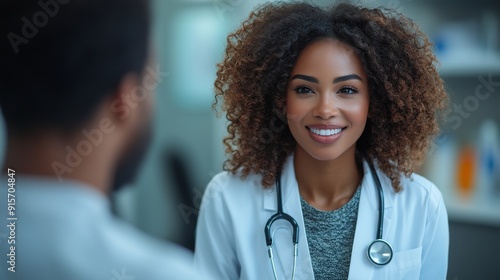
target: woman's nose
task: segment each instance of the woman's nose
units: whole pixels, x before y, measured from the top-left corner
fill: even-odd
[[[323,94],[318,100],[313,110],[313,116],[319,118],[324,119],[328,119],[338,114],[338,109],[337,105],[338,105],[334,97],[330,96],[330,94]]]

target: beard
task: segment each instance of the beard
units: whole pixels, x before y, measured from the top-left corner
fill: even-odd
[[[112,193],[116,192],[128,184],[133,182],[137,175],[149,147],[153,134],[152,123],[149,119],[145,124],[141,126],[139,130],[125,155],[120,160],[116,168],[112,185]]]

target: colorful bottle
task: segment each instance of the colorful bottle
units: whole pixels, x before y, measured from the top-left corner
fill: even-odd
[[[499,151],[499,145],[498,126],[491,120],[487,120],[482,123],[479,129],[477,136],[478,136],[477,143],[477,157],[478,169],[477,173],[475,198],[480,201],[485,201],[493,199],[495,195],[495,185],[496,175],[499,171],[500,166]]]
[[[458,155],[457,177],[456,177],[459,194],[463,197],[469,197],[472,193],[475,184],[476,168],[476,154],[472,146],[468,145],[461,150]]]

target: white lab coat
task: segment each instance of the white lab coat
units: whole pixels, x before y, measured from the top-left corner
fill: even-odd
[[[447,214],[441,194],[433,183],[416,174],[402,180],[403,190],[398,193],[394,192],[388,178],[377,168],[384,192],[385,204],[384,230],[383,238],[390,243],[394,251],[393,260],[387,266],[378,266],[371,263],[367,257],[367,247],[376,237],[379,207],[377,189],[367,163],[365,162],[358,216],[349,272],[349,279],[446,279],[449,237]],[[215,279],[273,279],[273,274],[267,251],[264,232],[265,223],[276,211],[277,205],[275,188],[263,189],[260,175],[251,175],[242,180],[239,176],[223,172],[214,177],[206,189],[200,210],[196,236],[195,265],[205,273],[213,275]],[[299,240],[296,279],[314,279],[297,183],[296,182],[292,155],[284,166],[281,178],[282,182],[283,210],[294,218],[299,226]],[[290,227],[287,223],[282,222],[284,229],[277,229],[274,236],[274,256],[278,279],[291,279],[293,256],[293,249]]]

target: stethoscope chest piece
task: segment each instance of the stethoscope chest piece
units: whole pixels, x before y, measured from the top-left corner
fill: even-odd
[[[369,246],[367,252],[368,257],[371,262],[377,265],[385,265],[389,263],[392,259],[393,255],[393,251],[392,248],[389,243],[384,240],[380,239],[375,239]]]

